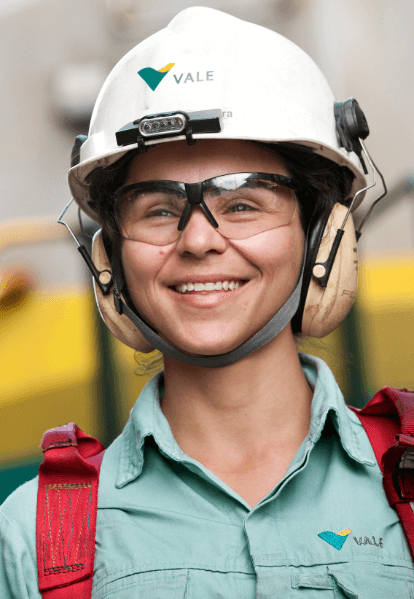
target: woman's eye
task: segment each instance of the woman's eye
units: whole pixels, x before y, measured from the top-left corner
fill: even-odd
[[[156,208],[151,210],[146,213],[145,218],[164,217],[173,217],[173,218],[177,216],[176,211],[172,211],[166,208]]]
[[[147,219],[156,218],[175,218],[180,217],[182,212],[182,208],[178,202],[174,201],[170,201],[153,201],[137,203],[137,205],[141,212],[143,218]]]
[[[234,213],[238,213],[257,210],[251,205],[243,202],[238,202],[228,206],[228,211]]]

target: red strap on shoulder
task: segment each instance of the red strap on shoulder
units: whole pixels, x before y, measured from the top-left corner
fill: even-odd
[[[100,465],[104,454],[104,446],[97,440],[80,430],[74,422],[48,431],[43,436],[42,447],[44,454],[44,460],[39,469],[39,482],[37,508],[36,541],[39,589],[44,599],[67,599],[68,593],[67,585],[71,585],[70,592],[71,599],[86,599],[91,597],[93,568],[95,548],[97,504]]]
[[[384,488],[390,505],[396,509],[405,533],[412,557],[414,561],[414,392],[406,389],[398,390],[386,387],[377,392],[363,409],[351,408],[358,416],[369,438],[379,465],[382,471]]]

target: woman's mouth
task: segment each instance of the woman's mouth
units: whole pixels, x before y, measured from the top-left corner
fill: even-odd
[[[201,283],[199,282],[191,282],[191,281],[179,284],[174,286],[173,289],[179,293],[184,294],[201,292],[210,291],[208,292],[217,291],[232,291],[238,288],[247,282],[245,280],[241,280],[235,279],[236,280],[229,279],[231,280],[215,281]]]

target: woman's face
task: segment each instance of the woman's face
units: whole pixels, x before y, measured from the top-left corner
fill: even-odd
[[[298,278],[304,246],[304,235],[298,211],[289,224],[236,241],[225,238],[210,224],[200,208],[196,207],[177,241],[163,247],[126,239],[122,241],[122,261],[130,296],[139,313],[165,339],[187,353],[209,355],[221,354],[236,348],[260,330],[281,307],[293,291]],[[247,172],[265,172],[290,175],[283,164],[269,149],[246,141],[224,140],[198,140],[195,145],[189,146],[184,142],[171,142],[154,146],[146,153],[133,160],[126,183],[141,181],[166,179],[192,183],[228,173]],[[238,288],[180,292],[176,287],[186,283],[213,283],[226,282],[241,283]]]

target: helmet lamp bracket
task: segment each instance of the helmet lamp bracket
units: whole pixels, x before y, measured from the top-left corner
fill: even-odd
[[[185,135],[188,144],[192,145],[196,142],[193,138],[193,134],[200,133],[216,133],[221,131],[221,127],[220,120],[222,113],[220,109],[212,109],[203,111],[191,112],[178,111],[148,115],[127,124],[116,132],[116,137],[118,146],[122,146],[131,145],[137,143],[138,147],[141,151],[147,151],[145,141],[155,139]]]

